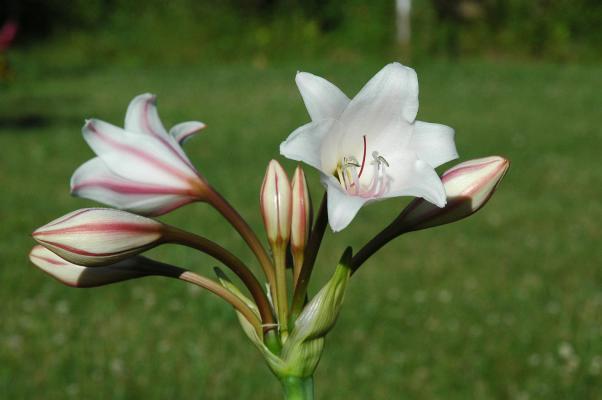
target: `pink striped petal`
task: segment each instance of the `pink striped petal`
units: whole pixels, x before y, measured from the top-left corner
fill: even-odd
[[[194,169],[178,142],[173,136],[168,134],[160,119],[156,105],[156,96],[150,93],[146,93],[135,97],[129,104],[126,114],[124,127],[126,131],[148,135],[154,137],[165,146],[168,150],[185,163],[192,169]]]
[[[124,124],[125,130],[132,132],[147,134],[154,136],[159,136],[168,137],[167,132],[162,123],[159,117],[156,105],[156,96],[149,93],[136,96],[130,103],[127,110]]]
[[[57,254],[66,260],[79,265],[86,266],[107,265],[139,253],[159,244],[163,234],[163,226],[160,222],[123,211],[111,209],[92,208],[74,211],[39,228],[33,233],[33,238],[39,243]]]
[[[397,220],[401,230],[409,231],[427,228],[454,222],[472,215],[483,207],[490,199],[509,167],[509,160],[499,156],[492,156],[483,158],[466,161],[455,166],[445,172],[441,177],[447,198],[447,204],[443,209],[421,199],[416,199],[407,206]]]
[[[185,155],[166,145],[163,139],[148,135],[126,131],[108,123],[98,120],[88,120],[82,130],[85,140],[112,172],[126,179],[142,183],[156,185],[173,186],[194,192],[204,185],[198,173],[193,169]]]
[[[71,179],[71,193],[76,196],[97,201],[107,205],[142,215],[155,216],[164,214],[178,207],[196,200],[188,191],[172,186],[164,186],[153,184],[146,184],[128,180],[112,172],[100,158],[96,157],[85,163],[76,170]]]
[[[142,257],[136,257],[125,260],[109,266],[99,267],[86,267],[71,263],[63,259],[51,251],[40,245],[35,245],[29,255],[29,259],[34,265],[60,282],[71,287],[86,288],[101,286],[141,277],[149,274],[136,268]]]
[[[189,121],[187,122],[180,123],[174,126],[170,129],[169,134],[180,144],[184,143],[207,126],[203,123],[198,121]]]

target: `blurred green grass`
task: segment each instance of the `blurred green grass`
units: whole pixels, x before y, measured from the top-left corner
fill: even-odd
[[[462,160],[499,153],[513,160],[511,169],[490,205],[470,220],[402,237],[369,261],[351,282],[341,317],[327,341],[326,352],[316,374],[318,399],[433,399],[500,398],[593,399],[602,397],[602,271],[601,267],[602,171],[598,160],[602,142],[599,120],[602,80],[598,66],[473,62],[432,62],[416,65],[421,87],[419,119],[453,125]],[[212,296],[178,282],[151,278],[92,290],[66,289],[30,266],[26,256],[33,242],[28,235],[33,229],[69,211],[94,204],[68,195],[68,179],[76,167],[93,155],[78,133],[85,117],[95,117],[121,125],[128,101],[135,95],[147,91],[159,94],[159,110],[166,126],[194,118],[208,123],[208,129],[185,146],[193,162],[259,231],[258,191],[268,159],[278,157],[278,145],[293,129],[309,119],[292,80],[298,68],[327,77],[351,95],[385,63],[376,59],[337,64],[331,60],[296,66],[285,62],[259,69],[240,64],[177,67],[107,68],[62,72],[29,66],[0,92],[0,178],[3,194],[0,200],[0,316],[0,398],[47,399],[280,398],[280,389],[257,353],[240,332],[231,309]],[[359,246],[402,209],[407,200],[390,200],[364,208],[351,227],[337,235],[328,234],[319,258],[314,288],[326,279],[347,242]],[[233,231],[209,208],[198,203],[179,210],[163,219],[220,241],[250,262],[254,260]],[[182,248],[165,247],[152,251],[153,256],[209,275],[214,261]],[[322,194],[315,172],[309,172],[315,203]]]

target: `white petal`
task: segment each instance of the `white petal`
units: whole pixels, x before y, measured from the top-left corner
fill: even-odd
[[[184,143],[190,138],[199,132],[207,126],[203,123],[198,121],[190,121],[186,122],[180,123],[174,126],[170,129],[169,134],[180,144]]]
[[[68,262],[49,250],[37,244],[30,253],[29,257],[32,263],[40,269],[59,281],[69,286],[85,288],[100,286],[140,277],[148,274],[135,268],[138,259],[142,260],[142,258],[133,258],[105,267],[85,267]]]
[[[401,152],[387,160],[390,166],[386,171],[391,179],[389,189],[383,197],[409,196],[420,197],[440,207],[446,206],[446,197],[444,188],[441,180],[432,166],[422,160],[418,159],[416,155],[410,152]]]
[[[304,125],[296,129],[280,146],[280,153],[284,156],[290,159],[304,162],[320,170],[322,162],[321,159],[321,149],[323,141],[329,134],[337,121],[331,120],[322,120]],[[333,150],[333,156],[336,156]]]
[[[146,93],[135,97],[130,103],[127,110],[125,120],[125,130],[133,132],[147,134],[155,136],[167,136],[167,133],[159,117],[156,105],[156,96],[149,93]]]
[[[199,178],[186,157],[165,144],[161,139],[153,136],[125,131],[120,128],[99,120],[88,120],[82,130],[84,138],[95,152],[112,171],[126,179],[142,183],[175,186],[182,188],[190,188],[191,181],[198,181]]]
[[[349,102],[349,98],[337,87],[325,79],[309,73],[303,72],[299,72],[296,76],[295,80],[300,91],[309,114],[313,121],[317,121],[323,119],[337,119],[342,113]]]
[[[322,174],[322,184],[327,187],[327,194],[328,218],[331,229],[335,232],[340,231],[349,225],[360,209],[369,199],[350,195],[343,190],[340,185],[333,177]]]
[[[192,167],[186,156],[175,137],[167,133],[159,117],[156,105],[156,96],[148,93],[135,97],[129,104],[125,120],[125,131],[152,136],[158,139],[166,147],[171,149],[171,152],[175,153],[188,164]]]
[[[414,127],[414,131],[410,143],[410,149],[416,152],[419,158],[435,168],[458,157],[458,155],[454,141],[454,130],[450,127],[440,124],[416,121]]]
[[[68,261],[82,266],[105,265],[141,252],[155,245],[162,235],[162,224],[154,220],[118,210],[97,208],[78,210],[57,219],[37,229],[32,235],[35,240]]]
[[[154,216],[161,215],[190,202],[195,199],[176,187],[145,184],[131,181],[114,174],[98,156],[85,163],[76,170],[71,179],[71,193],[76,196],[97,201],[107,205],[139,214]]]
[[[362,136],[367,135],[369,143],[379,140],[380,135],[399,139],[396,142],[402,144],[409,141],[411,131],[410,124],[414,121],[418,108],[418,83],[415,71],[398,63],[393,63],[386,66],[374,76],[352,100],[339,119],[345,128],[345,136],[343,140],[346,146],[362,146]],[[346,148],[342,151],[353,154],[354,148]]]

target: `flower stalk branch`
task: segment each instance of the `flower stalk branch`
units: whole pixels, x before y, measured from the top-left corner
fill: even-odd
[[[276,293],[276,289],[275,285],[276,279],[272,262],[264,247],[255,233],[246,221],[220,193],[211,188],[208,192],[207,198],[207,202],[213,206],[236,230],[247,244],[254,254],[261,266],[272,293]]]
[[[175,278],[190,283],[205,289],[215,294],[227,302],[243,315],[254,328],[259,336],[263,335],[262,323],[254,312],[238,297],[218,283],[208,278],[188,270],[168,264],[162,263],[149,259],[145,259],[145,263],[137,267],[150,275],[161,276]]]
[[[274,328],[274,320],[270,304],[258,280],[241,260],[215,242],[197,235],[179,229],[168,225],[164,234],[164,241],[179,244],[199,250],[211,256],[220,261],[234,272],[241,280],[245,285],[256,303],[261,316],[264,333]]]

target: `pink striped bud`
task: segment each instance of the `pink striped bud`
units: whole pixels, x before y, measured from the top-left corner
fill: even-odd
[[[311,215],[312,211],[311,204],[311,200],[304,173],[301,167],[297,166],[293,177],[291,186],[292,194],[292,213],[291,236],[291,248],[293,253],[302,254],[305,248],[309,235],[311,227]]]
[[[286,173],[281,165],[275,160],[271,160],[268,166],[261,189],[260,198],[260,205],[268,240],[272,246],[285,244],[289,241],[291,226],[291,187]]]
[[[509,167],[509,160],[499,156],[490,156],[485,158],[470,160],[459,164],[444,173],[441,178],[446,192],[447,204],[444,208],[439,208],[424,200],[419,198],[410,203],[398,218],[399,226],[402,231],[413,231],[450,223],[468,217],[483,207],[490,198]]]
[[[66,260],[81,266],[95,266],[111,264],[144,251],[160,243],[164,229],[164,225],[157,221],[119,210],[98,208],[90,208],[75,211],[51,222],[35,231],[32,235],[36,241]]]
[[[63,259],[51,251],[42,246],[38,245],[32,249],[29,255],[30,260],[34,265],[60,282],[71,287],[83,288],[96,287],[149,275],[150,274],[136,268],[145,259],[142,257],[133,257],[108,266],[96,267],[86,267],[71,263]]]

